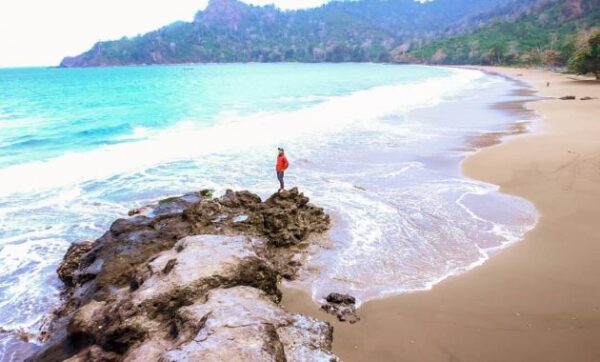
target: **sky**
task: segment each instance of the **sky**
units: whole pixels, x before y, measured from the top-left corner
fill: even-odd
[[[77,55],[89,49],[96,41],[118,39],[124,36],[133,36],[153,30],[178,20],[191,21],[197,11],[204,8],[208,0],[54,0],[0,0],[0,67],[45,66],[58,65],[64,56]],[[329,0],[243,0],[257,5],[274,4],[280,8],[291,9],[319,6]]]

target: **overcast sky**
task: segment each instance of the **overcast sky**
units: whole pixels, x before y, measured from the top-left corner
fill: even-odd
[[[117,39],[123,36],[132,36],[152,30],[177,20],[191,21],[196,11],[205,8],[207,0],[34,0],[0,0],[0,67],[46,65],[57,65],[65,55],[76,55],[90,48],[96,41],[103,40]],[[279,7],[288,9],[318,6],[328,1],[326,0],[243,0],[255,4],[267,4],[274,3]]]

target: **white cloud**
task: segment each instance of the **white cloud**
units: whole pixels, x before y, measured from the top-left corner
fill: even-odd
[[[0,0],[0,66],[57,65],[65,55],[76,55],[88,49],[98,40],[118,39],[123,36],[132,36],[152,30],[177,20],[191,20],[196,12],[206,6],[207,0],[105,0],[101,1],[81,0]],[[252,3],[262,5],[275,2],[279,7],[288,9],[322,5],[326,0],[247,0]]]

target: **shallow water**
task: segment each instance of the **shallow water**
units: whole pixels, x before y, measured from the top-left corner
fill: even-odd
[[[493,102],[520,99],[514,93],[515,85],[503,79],[473,71],[424,67],[363,64],[249,64],[91,69],[34,69],[0,70],[0,261],[0,328],[37,330],[41,317],[57,303],[59,283],[54,272],[70,242],[101,235],[113,219],[124,216],[129,209],[157,199],[207,187],[222,192],[227,188],[247,188],[266,197],[278,187],[274,174],[274,149],[284,145],[292,165],[286,176],[287,186],[298,186],[334,217],[329,244],[312,254],[297,284],[311,290],[315,300],[332,291],[352,292],[361,302],[391,294],[428,288],[449,275],[462,272],[484,262],[494,251],[520,239],[536,223],[536,211],[529,202],[497,193],[497,187],[463,177],[459,170],[466,138],[482,131],[500,131],[517,118],[490,108]]]
[[[323,150],[319,155],[320,160],[306,165],[309,170],[301,175],[318,175],[322,179],[309,182],[312,195],[335,216],[330,245],[315,251],[304,269],[302,278],[290,284],[310,290],[316,301],[331,292],[349,292],[358,298],[359,302],[401,293],[428,289],[449,276],[459,274],[480,265],[501,249],[521,239],[524,234],[535,226],[538,216],[533,205],[525,200],[500,193],[497,186],[467,178],[461,174],[461,163],[469,153],[466,141],[481,133],[501,133],[509,130],[512,122],[528,120],[515,118],[515,114],[497,111],[496,102],[520,102],[531,98],[515,95],[514,89],[517,85],[504,79],[485,76],[456,93],[446,96],[442,102],[398,114],[384,116],[364,127],[346,133],[331,151]]]

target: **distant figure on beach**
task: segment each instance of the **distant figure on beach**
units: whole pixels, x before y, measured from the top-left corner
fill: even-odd
[[[546,86],[549,87],[550,87],[550,82],[547,82]]]
[[[289,163],[285,155],[284,149],[282,148],[278,148],[278,155],[276,165],[276,169],[277,177],[279,181],[280,185],[280,189],[277,191],[280,192],[285,189],[284,188],[284,173],[287,169],[289,165]]]

